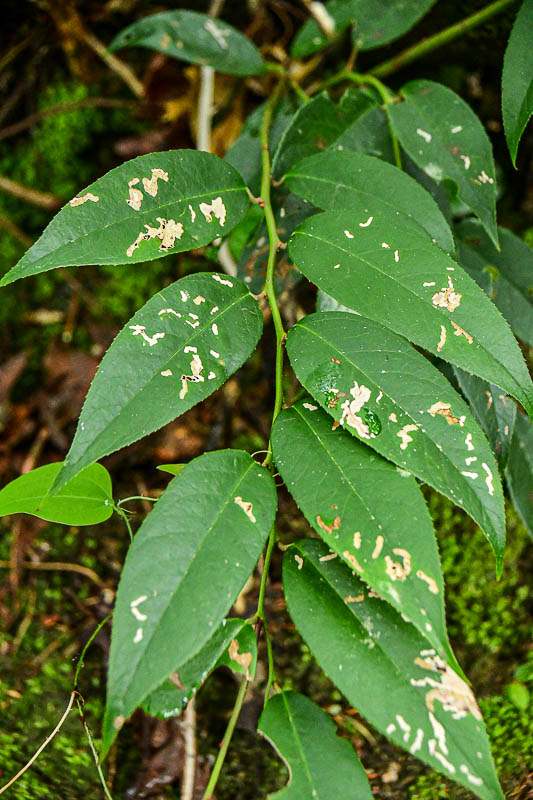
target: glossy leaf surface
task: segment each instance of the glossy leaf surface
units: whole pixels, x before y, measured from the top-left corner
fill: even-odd
[[[63,266],[97,264],[124,264],[148,261],[161,257],[162,253],[177,253],[202,246],[227,233],[241,220],[249,206],[245,184],[236,170],[224,161],[210,154],[191,150],[179,150],[139,156],[112,170],[83,190],[55,216],[42,235],[17,264],[0,280],[0,286],[25,277]]]
[[[353,44],[359,49],[366,50],[379,47],[398,38],[412,27],[434,4],[436,0],[362,0],[331,0],[324,5],[335,24],[333,38],[337,37],[354,21]],[[302,26],[295,38],[291,48],[292,58],[303,58],[325,48],[330,41],[314,19],[310,18]]]
[[[477,704],[470,688],[427,644],[426,640],[388,604],[378,598],[370,596],[364,584],[339,560],[323,561],[329,551],[321,542],[310,540],[302,540],[287,551],[283,565],[283,583],[289,611],[294,622],[324,671],[357,710],[393,742],[475,793],[484,800],[504,800],[493,766],[488,741]],[[345,597],[364,593],[365,599],[359,603],[346,603]]]
[[[515,507],[528,531],[533,539],[533,426],[530,420],[521,413],[517,413],[515,427],[506,472],[506,480]]]
[[[515,165],[519,142],[527,124],[533,112],[533,50],[531,45],[533,33],[533,0],[524,0],[515,20],[505,55],[502,79],[502,111],[506,137],[512,161]]]
[[[411,225],[405,225],[400,217],[393,218],[370,207],[369,216],[344,211],[326,212],[303,222],[294,233],[289,243],[289,255],[306,277],[340,302],[402,335],[436,355],[501,387],[521,401],[533,413],[533,387],[520,350],[509,328],[495,307],[461,267]]]
[[[454,369],[459,385],[488,440],[497,459],[500,470],[504,469],[507,462],[516,419],[517,409],[515,402],[504,394],[497,387],[458,368]]]
[[[421,492],[414,477],[400,473],[395,467],[343,430],[332,430],[331,417],[310,402],[301,402],[277,416],[272,433],[272,446],[276,465],[288,488],[308,521],[331,549],[337,554],[385,599],[408,617],[446,660],[454,658],[447,639],[444,615],[444,590],[438,551],[432,524]],[[362,597],[353,597],[351,602],[360,602]]]
[[[61,461],[36,468],[16,478],[0,490],[0,516],[18,513],[27,513],[47,521],[77,526],[98,524],[106,520],[112,515],[114,507],[110,474],[101,464],[94,464],[87,467],[71,480],[53,497],[47,496],[62,466]]]
[[[454,243],[451,231],[439,208],[428,192],[404,172],[380,159],[359,153],[343,151],[326,152],[309,157],[299,162],[287,172],[285,183],[293,192],[319,208],[327,211],[350,208],[357,215],[368,220],[372,214],[379,212],[380,216],[395,219],[401,214],[401,224],[408,226],[413,224],[418,231],[421,227],[446,253],[454,253]]]
[[[469,106],[450,89],[432,81],[416,80],[404,85],[401,90],[404,102],[388,105],[388,112],[397,136],[410,158],[432,178],[438,182],[446,180],[455,184],[460,199],[478,216],[494,243],[498,243],[495,212],[496,193],[495,170],[490,141],[480,121]]]
[[[307,697],[291,691],[275,694],[268,702],[259,721],[258,730],[276,750],[289,768],[289,781],[287,786],[268,797],[277,800],[303,800],[307,798],[319,800],[329,800],[337,795],[345,800],[372,800],[372,795],[366,774],[352,746],[348,741],[337,736],[334,721]]]
[[[158,429],[208,396],[223,384],[253,351],[262,330],[262,314],[257,303],[240,280],[212,272],[188,275],[157,293],[135,314],[118,335],[102,360],[83,407],[75,437],[56,486],[67,480],[86,465]]]
[[[257,643],[253,629],[243,619],[233,619],[223,620],[222,624],[199,652],[189,661],[180,667],[179,674],[175,673],[175,682],[166,680],[142,702],[143,709],[149,714],[166,718],[179,716],[187,704],[212,671],[221,665],[228,666],[236,672],[254,676],[257,657]],[[238,659],[231,658],[230,653]],[[182,687],[178,689],[177,682]]]
[[[266,67],[259,51],[250,40],[231,25],[207,15],[188,10],[174,10],[150,15],[142,18],[119,33],[108,48],[112,52],[124,47],[139,46],[158,51],[174,58],[196,64],[210,66],[220,72],[244,76],[261,74]]]
[[[328,312],[305,317],[290,330],[287,339],[287,352],[298,379],[325,410],[348,431],[387,458],[444,494],[468,512],[486,533],[499,561],[503,554],[505,535],[503,495],[496,463],[487,441],[467,405],[439,371],[401,337],[362,317],[340,312]]]
[[[137,706],[173,672],[191,660],[209,640],[234,602],[255,565],[272,526],[276,504],[275,487],[270,474],[243,451],[225,450],[205,454],[191,462],[169,485],[136,534],[126,558],[120,581],[114,615],[108,679],[108,696],[104,724],[103,750],[107,751],[121,725]]]
[[[458,238],[457,251],[457,258],[460,263],[492,299],[519,339],[533,346],[533,250],[522,240],[506,228],[498,228],[501,251],[496,249],[479,223],[474,220],[464,220],[455,229]]]

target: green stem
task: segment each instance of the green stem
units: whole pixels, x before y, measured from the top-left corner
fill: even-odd
[[[110,613],[100,622],[93,632],[83,648],[76,667],[74,678],[74,690],[77,691],[79,675],[84,664],[84,659],[86,652],[100,631],[111,618],[112,614]]]
[[[272,94],[267,104],[262,120],[260,136],[262,155],[261,199],[263,204],[265,220],[269,239],[269,250],[265,284],[264,289],[270,306],[276,337],[275,395],[275,399],[272,420],[272,425],[282,407],[283,397],[283,345],[285,334],[274,287],[275,268],[277,252],[281,244],[277,231],[275,219],[271,201],[271,164],[269,148],[269,135],[273,112],[282,88],[281,81]],[[271,446],[263,463],[266,466],[270,466],[272,459]]]
[[[133,500],[144,500],[152,502],[157,502],[158,498],[154,498],[145,496],[131,496],[118,501],[117,506],[117,507],[121,507],[123,504]]]
[[[227,727],[207,786],[203,796],[202,800],[209,800],[211,799],[219,777],[237,720],[239,716],[245,697],[248,684],[247,678],[243,678],[229,722]]]
[[[257,611],[254,617],[265,622],[265,616],[264,603],[269,569],[273,550],[276,540],[276,535],[275,526],[273,526],[271,530],[265,555],[259,593]]]
[[[385,77],[398,70],[415,60],[433,51],[481,24],[502,11],[516,0],[497,0],[492,4],[434,35],[405,50],[396,56],[379,64],[372,69],[372,74],[377,77]]]
[[[126,512],[117,504],[115,506],[115,510],[123,520],[127,528],[131,543],[133,540],[133,531]]]

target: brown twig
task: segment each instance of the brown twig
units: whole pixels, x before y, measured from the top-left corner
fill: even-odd
[[[182,781],[181,796],[181,800],[193,800],[195,784],[196,758],[197,757],[196,736],[196,721],[195,700],[193,696],[185,710],[183,718],[182,726],[184,733],[184,767]]]
[[[48,210],[55,210],[63,203],[60,199],[51,193],[39,191],[22,185],[0,174],[0,190],[19,198],[26,202]]]
[[[129,87],[136,96],[140,98],[144,96],[144,88],[142,84],[128,65],[109,52],[103,43],[92,33],[80,26],[78,33],[79,37],[106,63],[108,67],[118,75]]]
[[[38,124],[49,116],[85,108],[126,108],[131,109],[135,107],[135,102],[126,100],[101,97],[94,97],[92,98],[84,98],[78,101],[68,103],[64,103],[53,106],[32,114],[20,121],[4,128],[0,133],[0,141],[15,135]]]
[[[30,247],[33,242],[32,238],[30,237],[10,220],[3,215],[0,215],[0,230],[3,230],[9,233],[26,247]]]
[[[18,566],[26,569],[40,571],[70,571],[83,575],[97,585],[102,587],[103,581],[94,571],[87,567],[78,564],[59,562],[29,562],[21,562]],[[10,569],[15,566],[11,561],[0,560],[0,569]]]

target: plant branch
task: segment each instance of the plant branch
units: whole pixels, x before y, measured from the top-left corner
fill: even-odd
[[[18,565],[24,569],[40,571],[68,571],[75,572],[84,576],[99,586],[103,585],[103,581],[94,571],[87,567],[78,564],[59,562],[38,562],[26,561],[16,565],[9,561],[0,560],[0,569],[6,568],[10,569]]]
[[[269,250],[266,277],[264,288],[270,306],[276,337],[275,395],[275,399],[272,420],[272,425],[281,409],[283,399],[283,346],[285,338],[285,333],[277,300],[274,286],[275,268],[277,252],[281,244],[277,231],[275,219],[271,201],[271,184],[272,180],[271,163],[269,148],[269,135],[274,108],[277,102],[283,85],[280,81],[271,96],[266,106],[262,121],[260,135],[262,154],[262,164],[261,197],[269,241]],[[266,467],[270,465],[272,458],[271,447],[263,463]]]
[[[227,727],[207,786],[203,796],[202,800],[212,800],[214,790],[220,774],[236,723],[242,707],[248,685],[248,681],[245,676],[242,680],[233,710]]]
[[[516,0],[497,0],[490,5],[455,24],[405,50],[394,57],[377,65],[372,70],[373,75],[380,78],[385,77],[402,68],[408,64],[446,44],[501,12]]]
[[[211,126],[213,114],[215,75],[214,67],[207,66],[201,66],[200,71],[200,85],[197,116],[197,149],[200,151],[211,152]],[[221,11],[225,0],[212,0],[208,13],[210,17],[216,17]]]
[[[49,210],[54,210],[61,206],[62,202],[59,198],[52,194],[47,192],[43,192],[20,184],[3,175],[0,175],[0,190],[33,205]]]
[[[120,77],[137,97],[142,98],[145,92],[142,84],[138,79],[131,68],[124,62],[109,52],[105,46],[92,32],[80,27],[79,36],[106,64],[112,71]]]

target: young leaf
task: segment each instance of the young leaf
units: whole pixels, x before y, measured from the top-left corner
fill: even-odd
[[[403,474],[344,431],[333,431],[330,417],[312,403],[304,402],[282,411],[275,421],[272,432],[272,447],[276,465],[284,481],[306,518],[329,547],[359,573],[360,577],[398,610],[405,614],[446,660],[455,661],[447,638],[444,611],[444,590],[438,551],[432,524],[422,495],[413,476]],[[354,596],[350,602],[360,602],[362,597]]]
[[[179,474],[185,466],[185,464],[164,464],[162,465],[158,465],[157,469],[175,476]]]
[[[448,224],[430,194],[404,172],[380,159],[359,153],[343,151],[332,151],[311,156],[299,162],[287,172],[285,182],[290,190],[319,208],[330,211],[350,208],[356,216],[372,221],[370,215],[379,211],[385,218],[388,214],[390,219],[395,219],[401,214],[401,225],[414,225],[417,230],[423,229],[446,253],[454,254],[454,239]]]
[[[301,800],[308,799],[327,800],[336,796],[361,800],[372,800],[373,796],[364,770],[352,746],[348,741],[337,736],[333,720],[307,697],[291,691],[275,694],[267,703],[258,724],[258,732],[266,738],[287,765],[289,770],[289,783],[280,791],[268,796],[272,800]]]
[[[414,80],[403,86],[401,90],[405,102],[388,105],[387,109],[394,129],[403,147],[415,163],[437,182],[447,180],[455,184],[460,199],[478,216],[494,243],[498,245],[495,211],[496,194],[495,171],[491,145],[481,123],[470,107],[451,90],[435,82],[423,80]]]
[[[476,220],[468,219],[456,226],[458,261],[487,293],[494,302],[518,338],[533,346],[533,249],[508,229],[498,228],[501,250],[497,251],[480,224]]]
[[[56,489],[87,465],[156,430],[207,397],[218,388],[239,368],[254,349],[262,330],[262,314],[257,302],[240,280],[212,273],[190,274],[157,293],[135,314],[118,335],[102,360],[83,407],[74,439],[56,484]]]
[[[507,462],[516,419],[517,409],[516,405],[512,399],[505,396],[497,387],[482,380],[454,366],[454,371],[461,389],[468,401],[475,417],[479,423],[489,442],[497,459],[500,470],[504,469]]]
[[[287,551],[283,564],[283,585],[291,617],[322,668],[354,706],[377,728],[395,743],[486,800],[504,800],[496,775],[480,712],[471,689],[432,649],[428,649],[426,640],[389,605],[367,591],[365,585],[339,560],[324,561],[328,551],[322,543],[314,540],[301,540]],[[360,603],[347,603],[345,597],[364,593],[365,599]]]
[[[143,709],[149,714],[165,718],[179,716],[187,704],[192,698],[211,672],[219,666],[228,666],[236,672],[247,674],[252,678],[255,673],[257,657],[257,641],[252,627],[243,619],[233,619],[223,620],[222,624],[197,654],[181,667],[175,681],[166,680],[142,702]]]
[[[221,159],[208,153],[191,150],[179,150],[139,156],[112,170],[82,191],[55,216],[42,235],[17,264],[0,281],[0,287],[18,279],[63,266],[97,264],[122,264],[150,261],[168,252],[176,253],[205,245],[214,239],[229,232],[243,217],[249,205],[245,184],[236,170]]]
[[[400,334],[442,358],[499,386],[517,398],[529,412],[533,413],[533,387],[520,350],[510,330],[498,311],[476,284],[456,263],[428,240],[425,234],[404,223],[404,218],[391,219],[390,215],[369,206],[369,217],[346,211],[327,212],[304,221],[294,233],[289,243],[289,255],[306,277],[346,306]]]
[[[503,496],[497,465],[489,445],[466,404],[441,373],[403,338],[362,317],[340,312],[329,312],[307,316],[288,332],[287,352],[298,379],[326,411],[352,434],[393,462],[446,495],[470,514],[485,532],[500,564],[504,549],[505,527]]]
[[[505,54],[502,78],[502,110],[505,133],[513,165],[516,166],[517,151],[520,140],[528,121],[533,113],[533,51],[531,45],[531,40],[533,28],[533,0],[524,0],[516,18],[509,40],[507,49]]]
[[[437,0],[370,0],[330,0],[325,6],[335,25],[332,39],[338,37],[348,26],[351,22],[355,22],[352,36],[354,45],[357,49],[367,50],[382,46],[398,38],[410,29],[434,4]],[[301,27],[291,47],[292,58],[303,58],[325,48],[330,41],[314,19],[310,18]]]
[[[88,466],[75,477],[70,480],[52,497],[47,496],[64,462],[58,462],[37,468],[16,478],[0,490],[0,516],[18,513],[27,513],[47,521],[77,526],[98,524],[106,520],[112,515],[114,506],[111,479],[106,469],[98,463]]]
[[[265,69],[265,64],[259,51],[251,41],[231,25],[204,14],[188,10],[173,10],[146,16],[121,31],[107,49],[112,53],[124,47],[139,46],[158,51],[176,59],[200,65],[211,66],[219,72],[244,76],[261,74]]]
[[[511,445],[508,462],[505,474],[508,487],[515,507],[529,533],[533,537],[533,426],[530,420],[522,414],[518,412]]]
[[[275,487],[270,474],[243,451],[226,450],[207,453],[191,462],[169,485],[138,531],[126,559],[120,581],[114,615],[109,667],[107,704],[104,721],[103,750],[107,751],[124,721],[144,699],[172,673],[190,661],[209,640],[231,607],[255,565],[272,525],[276,504]]]

